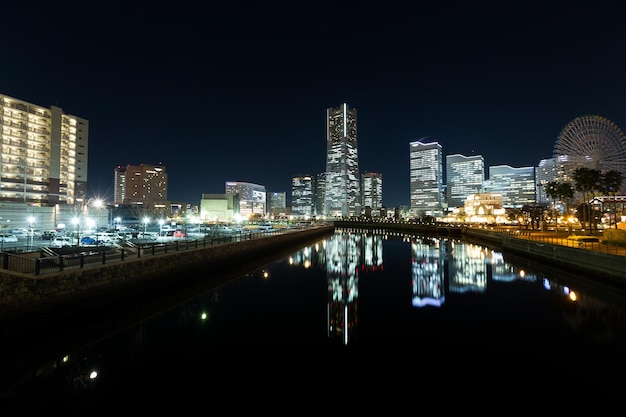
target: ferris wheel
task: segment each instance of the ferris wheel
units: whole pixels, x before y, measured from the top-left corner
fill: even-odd
[[[604,117],[596,115],[584,115],[576,118],[567,124],[560,133],[554,148],[554,158],[561,177],[567,181],[571,181],[574,170],[581,167],[598,170],[602,172],[614,170],[622,173],[626,180],[626,138],[620,128],[611,121]]]

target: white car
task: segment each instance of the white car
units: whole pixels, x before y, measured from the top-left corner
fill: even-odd
[[[57,236],[52,239],[52,240],[50,244],[51,247],[59,248],[63,247],[72,246],[73,239],[71,237],[67,236]]]
[[[13,243],[18,242],[18,239],[16,235],[12,234],[0,234],[0,241],[2,242],[6,242]]]

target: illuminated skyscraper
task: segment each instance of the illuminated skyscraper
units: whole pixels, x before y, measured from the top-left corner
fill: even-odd
[[[311,217],[314,213],[314,206],[315,202],[314,199],[315,181],[313,176],[309,175],[297,175],[292,178],[292,214],[305,217]]]
[[[506,208],[520,208],[526,205],[531,205],[536,203],[536,192],[535,167],[512,167],[508,165],[489,166],[489,179],[485,181],[484,186],[485,192],[502,194],[502,205]]]
[[[362,209],[367,212],[365,214],[371,217],[379,217],[383,206],[382,201],[382,173],[367,172],[362,175]]]
[[[410,142],[410,209],[415,216],[438,216],[442,214],[443,202],[443,186],[442,149],[441,145],[437,142],[426,143],[419,141]]]
[[[65,113],[57,106],[43,107],[0,94],[0,135],[2,140],[0,174],[0,201],[20,203],[43,206],[53,206],[57,204],[79,204],[85,201],[87,185],[89,121]]]
[[[468,196],[473,194],[480,193],[482,189],[485,176],[484,159],[482,155],[478,155],[466,156],[458,154],[446,155],[446,179],[447,201],[449,209],[463,207]]]
[[[359,169],[357,143],[357,109],[349,109],[345,102],[339,107],[327,109],[327,148],[324,214],[333,217],[360,215],[361,209],[360,174]]]

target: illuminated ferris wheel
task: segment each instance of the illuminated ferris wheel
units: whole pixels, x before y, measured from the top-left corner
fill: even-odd
[[[575,118],[564,127],[560,133],[554,148],[554,158],[563,181],[571,181],[573,172],[580,167],[598,170],[602,172],[614,170],[622,173],[626,180],[626,138],[620,128],[611,121],[604,117],[596,115],[587,115]],[[621,193],[623,194],[624,186]]]

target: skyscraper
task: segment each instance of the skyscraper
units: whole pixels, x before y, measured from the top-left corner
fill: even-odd
[[[520,208],[526,205],[531,205],[536,203],[536,190],[535,167],[512,167],[508,165],[489,166],[489,179],[485,181],[484,186],[485,192],[502,194],[502,203],[504,208]]]
[[[339,107],[327,109],[327,146],[324,214],[332,217],[349,216],[360,216],[361,207],[360,176],[358,159],[357,138],[357,109],[350,109],[345,102]]]
[[[297,175],[292,178],[292,214],[305,217],[312,217],[314,213],[314,207],[315,203],[314,199],[315,181],[313,176],[309,175]]]
[[[383,206],[382,201],[383,201],[382,194],[382,174],[374,172],[365,172],[362,176],[362,209],[367,212],[365,214],[371,217],[379,217]]]
[[[480,193],[482,189],[485,178],[484,157],[480,155],[465,156],[460,154],[446,155],[446,179],[447,201],[449,209],[463,207],[468,196],[474,194]]]
[[[442,146],[437,142],[426,143],[419,141],[410,142],[410,152],[409,156],[410,164],[410,210],[417,216],[441,216],[443,207],[443,179],[442,156]]]

